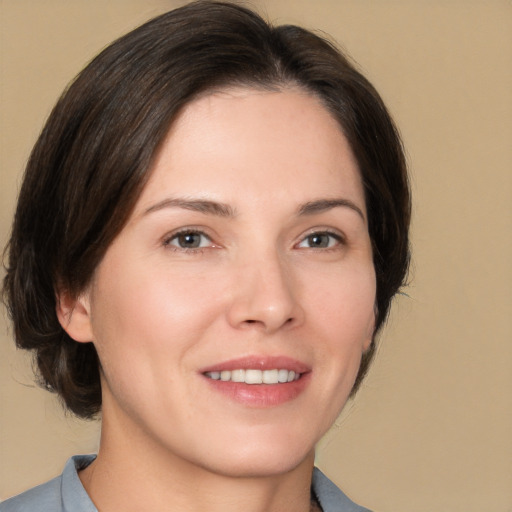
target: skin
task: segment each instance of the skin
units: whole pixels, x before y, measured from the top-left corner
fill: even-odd
[[[173,125],[157,157],[152,174],[128,222],[107,251],[89,287],[77,300],[62,294],[58,314],[65,329],[77,342],[94,342],[102,365],[103,415],[101,447],[96,461],[80,474],[82,483],[100,511],[127,510],[178,510],[307,511],[310,507],[309,489],[315,445],[332,424],[347,400],[359,367],[361,356],[371,343],[374,324],[375,279],[362,185],[356,161],[338,124],[316,98],[294,88],[274,92],[235,88],[203,96],[186,106]],[[308,367],[299,395],[276,404],[245,402],[218,391],[202,371],[213,365],[247,356],[256,357],[285,356]]]

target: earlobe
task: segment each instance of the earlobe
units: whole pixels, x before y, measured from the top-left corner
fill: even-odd
[[[72,297],[69,292],[62,292],[57,295],[56,313],[59,321],[62,327],[73,340],[84,343],[93,341],[93,336],[91,322],[89,294],[87,291],[76,298]]]

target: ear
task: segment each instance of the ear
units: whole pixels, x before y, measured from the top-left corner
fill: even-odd
[[[375,331],[375,327],[376,321],[378,314],[378,308],[376,303],[374,306],[373,318],[369,323],[368,328],[365,339],[363,343],[363,353],[366,353],[369,349],[374,339]]]
[[[59,321],[62,327],[73,340],[84,343],[93,341],[93,334],[91,322],[90,302],[88,290],[76,298],[68,292],[60,292],[57,296],[56,313]]]
[[[372,334],[367,336],[363,343],[363,347],[362,345],[363,350],[363,354],[367,352],[371,346],[371,345],[373,341],[373,331]]]

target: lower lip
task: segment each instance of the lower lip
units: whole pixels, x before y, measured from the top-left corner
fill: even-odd
[[[204,376],[208,383],[214,390],[227,396],[236,402],[251,407],[260,408],[275,407],[295,399],[304,391],[310,381],[311,373],[308,372],[301,375],[300,379],[291,382],[278,384],[247,384],[228,381],[214,380]]]

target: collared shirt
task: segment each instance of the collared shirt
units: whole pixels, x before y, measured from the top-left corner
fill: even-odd
[[[78,476],[78,471],[88,466],[95,459],[94,455],[73,456],[67,461],[63,473],[49,482],[33,488],[21,494],[0,503],[0,512],[98,512],[84,488]],[[326,477],[319,469],[315,468],[313,473],[312,490],[324,512],[370,512],[369,510],[359,506],[353,502]]]

